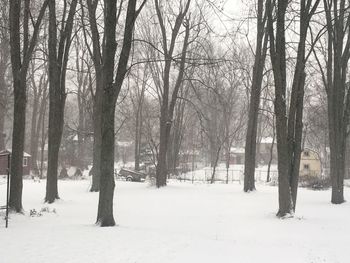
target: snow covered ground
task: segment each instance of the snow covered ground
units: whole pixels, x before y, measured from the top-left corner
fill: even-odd
[[[314,191],[303,189],[299,190],[297,213],[296,218],[283,220],[275,218],[277,206],[277,187],[258,185],[258,191],[250,194],[243,193],[239,184],[195,184],[174,182],[164,189],[156,189],[144,183],[117,182],[115,201],[115,216],[118,226],[111,228],[101,228],[94,225],[99,194],[88,192],[90,182],[86,180],[76,181],[59,181],[59,190],[62,200],[48,207],[51,212],[55,208],[56,213],[44,211],[42,217],[29,217],[31,208],[39,211],[48,205],[43,203],[45,188],[45,182],[24,181],[23,205],[26,211],[25,215],[11,215],[8,229],[4,228],[5,221],[0,219],[0,262],[9,263],[39,263],[43,262],[76,263],[95,262],[112,263],[162,263],[249,262],[284,262],[345,263],[350,262],[349,246],[350,242],[350,204],[330,205],[330,191]],[[0,185],[0,204],[4,204],[5,194],[5,185]],[[346,194],[349,200],[349,188],[345,188]]]

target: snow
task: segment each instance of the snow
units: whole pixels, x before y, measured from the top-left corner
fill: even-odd
[[[15,263],[65,262],[69,263],[92,262],[142,263],[225,262],[316,262],[349,262],[348,248],[350,241],[350,204],[334,205],[330,204],[330,191],[315,191],[299,189],[297,212],[295,218],[282,220],[275,217],[277,206],[277,187],[258,185],[256,193],[244,194],[240,183],[208,185],[172,182],[165,188],[157,189],[144,183],[117,182],[115,197],[115,216],[118,226],[111,228],[101,228],[94,225],[99,194],[88,192],[90,180],[59,181],[59,191],[62,199],[51,205],[44,204],[45,181],[37,182],[24,180],[23,204],[26,211],[25,215],[11,214],[9,229],[4,228],[4,220],[0,220],[0,262]],[[57,213],[45,212],[39,217],[30,217],[28,212],[32,209],[39,211],[44,207],[49,207],[51,212],[54,208]],[[0,184],[0,204],[4,204],[5,186]],[[347,187],[345,191],[349,198]]]
[[[212,167],[203,167],[205,168],[192,171],[179,175],[179,179],[190,181],[202,182],[206,182],[210,180],[212,175],[213,169]],[[244,178],[244,164],[236,164],[234,165],[230,165],[228,171],[228,181],[231,182],[237,181],[242,183]],[[260,182],[266,182],[268,167],[267,165],[262,165],[257,167],[255,171],[255,179]],[[225,164],[221,163],[216,169],[215,175],[215,179],[222,182],[226,182],[227,176],[227,170]],[[273,182],[277,180],[277,165],[271,165],[270,170],[270,176]]]
[[[273,138],[271,137],[263,137],[260,142],[262,144],[272,144],[273,140]]]

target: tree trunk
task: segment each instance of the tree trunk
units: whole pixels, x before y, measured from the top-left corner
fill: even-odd
[[[45,88],[41,101],[40,105],[38,121],[37,120],[35,135],[36,133],[33,144],[33,148],[31,152],[32,158],[32,168],[33,166],[39,174],[38,166],[37,164],[38,162],[38,158],[39,138],[40,132],[45,133],[45,131],[42,131],[42,124],[44,121],[45,116],[46,112],[47,94],[46,88]],[[40,136],[44,136],[43,134]]]
[[[64,118],[64,113],[65,95],[57,95],[57,92],[60,92],[58,83],[54,83],[50,80],[50,93],[49,116],[48,139],[48,159],[47,176],[46,193],[45,202],[52,203],[57,199],[59,199],[58,190],[58,162],[60,145],[63,132]],[[58,101],[57,97],[61,97]]]
[[[167,113],[167,107],[162,106],[160,121],[160,138],[158,156],[156,171],[156,185],[158,188],[161,187],[166,186],[167,182],[167,166],[166,162],[167,158],[168,136],[167,131],[167,126],[171,125],[167,119],[166,117]]]
[[[140,170],[140,154],[141,136],[142,117],[141,115],[142,107],[142,102],[141,100],[137,106],[138,107],[136,112],[135,129],[135,146],[134,150],[135,162],[135,170],[138,171]]]
[[[334,112],[331,108],[331,105],[329,105],[329,130],[330,152],[330,171],[332,187],[331,202],[334,204],[340,204],[345,202],[344,195],[344,183],[343,185],[345,170],[345,149],[346,141],[345,137],[336,122],[334,118]],[[330,98],[328,104],[332,104]]]
[[[272,123],[273,134],[273,138],[270,149],[270,158],[268,164],[267,177],[266,181],[269,182],[271,181],[270,170],[271,170],[271,166],[273,158],[273,151],[275,143],[275,136],[276,138],[275,132],[275,128],[274,119]]]
[[[339,1],[334,1],[330,4],[324,6],[327,23],[327,55],[326,74],[322,70],[324,83],[326,88],[327,96],[329,135],[330,157],[330,172],[332,184],[332,191],[331,202],[334,204],[340,204],[344,202],[344,195],[343,190],[344,186],[345,166],[346,140],[350,115],[350,94],[347,82],[348,80],[348,64],[350,56],[350,37],[346,29],[350,26],[350,22],[348,18],[348,14],[349,5],[348,1],[343,0]]]
[[[101,148],[102,134],[101,136],[102,101],[103,92],[102,79],[100,76],[101,73],[100,70],[97,70],[96,75],[96,90],[94,99],[93,118],[93,127],[94,131],[93,138],[94,142],[93,143],[93,156],[92,179],[92,183],[91,187],[90,192],[98,192],[100,189],[100,184],[101,162]]]
[[[113,214],[113,203],[115,183],[114,178],[114,139],[115,141],[114,124],[115,107],[127,70],[127,66],[131,50],[135,21],[145,2],[143,2],[138,10],[136,10],[136,0],[128,0],[127,15],[126,13],[124,36],[122,48],[119,59],[115,78],[113,78],[115,63],[114,59],[116,51],[116,26],[117,22],[116,11],[116,1],[111,1],[105,0],[105,26],[104,31],[105,43],[103,48],[104,62],[102,71],[103,81],[102,113],[101,138],[101,165],[99,201],[96,223],[101,226],[114,226],[115,222]]]
[[[60,39],[58,41],[57,34],[56,7],[56,0],[51,0],[49,3],[49,36],[48,40],[49,60],[49,120],[48,143],[48,157],[47,180],[45,202],[52,203],[59,198],[58,193],[57,180],[59,151],[63,132],[64,118],[64,112],[66,96],[65,83],[66,74],[69,51],[71,43],[71,36],[73,24],[73,20],[77,3],[77,0],[73,0],[70,5],[68,14],[64,28],[61,29]]]
[[[41,133],[40,152],[40,172],[39,174],[40,178],[43,178],[44,159],[44,155],[46,138],[47,134],[45,133],[46,129],[45,124],[45,119],[47,107],[46,97],[44,102],[43,100],[43,105],[42,118],[40,123],[37,123],[40,125],[37,127],[41,129]]]
[[[2,102],[0,102],[0,151],[5,149],[5,132],[4,128],[5,124],[6,109],[6,105],[4,108]],[[3,88],[1,87],[0,87],[1,90]]]
[[[220,144],[217,149],[216,155],[215,156],[215,160],[213,166],[213,171],[211,176],[211,180],[210,182],[212,185],[215,181],[215,176],[216,170],[218,163],[220,155],[221,148],[222,144]]]
[[[31,162],[32,160],[31,167],[32,169],[36,174],[38,170],[37,163],[37,159],[38,139],[38,134],[36,133],[37,129],[37,119],[39,107],[39,96],[38,92],[34,91],[34,96],[32,114],[31,125],[30,140],[30,144]]]
[[[23,181],[22,177],[23,173],[23,157],[25,134],[26,99],[26,95],[25,78],[17,78],[18,74],[13,80],[14,90],[14,113],[15,111],[13,122],[12,146],[11,163],[11,171],[10,194],[9,205],[11,209],[15,210],[17,212],[22,212],[22,197]]]
[[[5,121],[7,110],[7,102],[8,98],[7,91],[7,85],[5,77],[6,77],[6,70],[8,61],[8,56],[5,55],[7,54],[0,54],[0,55],[3,59],[3,61],[0,61],[0,151],[5,149]],[[3,45],[5,43],[1,43],[1,44],[0,48],[3,49],[3,52],[8,52]]]
[[[113,95],[111,86],[105,90],[103,98],[102,117],[102,133],[101,156],[101,170],[99,199],[97,221],[96,223],[101,226],[115,226],[115,221],[113,215],[113,201],[115,184],[114,177],[114,115],[115,107]]]
[[[258,0],[257,35],[257,42],[256,47],[255,60],[253,70],[253,78],[252,82],[250,99],[247,131],[246,136],[245,155],[244,178],[244,192],[249,192],[255,190],[255,179],[256,155],[256,148],[257,132],[258,118],[260,99],[261,88],[263,77],[263,72],[264,68],[267,49],[267,35],[265,35],[265,27],[266,15],[264,16],[263,6],[265,5],[263,0]]]

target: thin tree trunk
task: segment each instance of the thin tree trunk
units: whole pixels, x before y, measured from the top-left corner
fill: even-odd
[[[270,158],[268,164],[267,174],[267,178],[266,181],[269,182],[271,181],[270,170],[271,170],[271,166],[273,158],[273,151],[274,153],[273,149],[274,149],[276,134],[275,136],[275,126],[274,117],[272,123],[273,134],[273,138],[270,149]]]
[[[37,120],[39,108],[39,95],[37,91],[35,89],[34,94],[34,96],[32,114],[31,123],[30,142],[30,146],[31,160],[32,162],[31,167],[34,172],[37,173],[38,168],[37,167],[37,149],[38,147],[37,142],[38,134],[36,134],[37,129]]]
[[[256,47],[255,60],[253,70],[253,78],[252,82],[250,99],[249,110],[248,123],[246,137],[245,154],[244,177],[244,191],[246,192],[255,191],[255,179],[256,155],[256,146],[257,134],[258,118],[260,99],[261,88],[263,77],[263,73],[265,62],[266,55],[267,51],[267,36],[265,33],[265,28],[266,14],[264,15],[264,0],[258,0],[257,35],[257,42]]]

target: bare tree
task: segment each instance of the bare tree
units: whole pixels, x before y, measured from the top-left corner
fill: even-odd
[[[247,131],[246,135],[245,154],[244,179],[244,192],[255,191],[255,182],[256,152],[257,130],[261,87],[263,79],[263,75],[267,50],[268,37],[265,28],[267,17],[266,8],[264,9],[264,0],[259,0],[257,4],[257,28],[255,58],[253,69],[253,74],[250,94],[249,113]]]
[[[22,197],[23,181],[22,177],[23,173],[23,155],[25,135],[25,117],[27,94],[26,81],[27,73],[40,28],[40,25],[45,13],[45,11],[49,1],[45,0],[41,7],[36,20],[33,22],[30,10],[30,0],[20,1],[22,0],[15,0],[10,1],[9,12],[10,36],[10,48],[14,94],[14,114],[13,123],[12,146],[11,171],[11,178],[10,197],[9,204],[11,208],[17,212],[22,212]],[[23,27],[23,37],[21,37],[21,23]],[[23,16],[18,15],[21,10],[23,10]],[[32,31],[30,28],[30,24],[34,24]],[[22,3],[24,3],[23,9],[22,7]],[[30,31],[33,34],[30,36]]]
[[[33,97],[32,102],[32,116],[31,120],[30,141],[30,146],[31,160],[32,162],[31,167],[35,174],[38,174],[38,168],[37,161],[38,157],[39,137],[41,129],[42,118],[44,118],[44,108],[47,101],[47,93],[48,81],[46,63],[37,66],[33,59],[31,65],[30,85]],[[36,78],[40,79],[38,82]],[[37,75],[40,74],[40,76]]]
[[[114,153],[115,129],[114,125],[115,119],[115,109],[117,100],[122,87],[123,81],[128,69],[127,67],[131,49],[135,22],[137,17],[147,0],[143,1],[138,9],[136,6],[137,0],[129,0],[126,13],[124,33],[122,48],[120,54],[115,77],[113,77],[115,65],[116,43],[117,6],[117,0],[104,0],[105,15],[104,22],[104,35],[105,43],[103,47],[103,60],[102,73],[103,85],[102,108],[101,135],[102,133],[101,150],[100,185],[99,200],[97,218],[97,223],[101,226],[114,226],[115,222],[113,214],[113,200],[115,184],[114,179]]]
[[[171,15],[175,17],[175,21],[171,28],[170,38],[166,23],[170,18],[165,14],[164,6],[160,6],[159,1],[155,0],[155,6],[158,20],[161,31],[162,49],[164,56],[164,70],[162,76],[163,87],[161,92],[160,129],[160,138],[157,162],[156,177],[156,183],[157,187],[161,187],[166,186],[167,180],[167,170],[166,157],[168,149],[169,139],[177,97],[183,81],[187,51],[189,45],[190,27],[189,21],[186,17],[190,6],[191,0],[186,0],[184,3],[180,2],[178,13]],[[173,89],[171,89],[171,67],[173,63],[175,49],[179,36],[181,26],[184,26],[185,34],[182,44],[182,49],[179,61],[178,60],[179,69]]]
[[[71,0],[69,7],[67,0],[64,1],[61,27],[58,31],[56,4],[56,0],[51,0],[49,3],[49,36],[48,40],[49,74],[49,117],[48,140],[48,157],[47,180],[45,201],[49,203],[54,203],[55,199],[59,199],[57,181],[59,152],[63,130],[64,120],[64,112],[66,97],[66,86],[65,88],[67,64],[69,56],[69,52],[72,40],[71,38],[75,13],[76,12],[77,0]],[[59,36],[57,35],[59,30]]]
[[[323,3],[326,17],[327,37],[326,70],[324,70],[319,60],[316,56],[320,69],[323,81],[326,89],[327,99],[329,136],[330,156],[330,170],[332,185],[332,191],[331,202],[335,204],[340,204],[344,202],[344,181],[345,171],[346,149],[346,139],[349,133],[350,111],[350,92],[348,80],[348,64],[350,56],[350,35],[349,31],[350,25],[350,12],[349,14],[350,3],[344,0],[334,1],[324,0]]]
[[[300,7],[299,40],[297,50],[297,55],[294,72],[289,106],[287,111],[287,85],[286,46],[285,33],[286,29],[285,20],[288,3],[287,1],[278,0],[274,8],[274,0],[268,2],[268,28],[269,34],[270,52],[275,85],[275,107],[276,123],[277,143],[278,165],[279,208],[277,216],[282,217],[293,215],[296,207],[296,203],[298,184],[301,149],[303,106],[304,90],[306,74],[305,71],[305,65],[310,53],[306,55],[306,46],[307,34],[311,18],[315,12],[320,1],[304,0],[300,1]],[[276,27],[274,31],[274,25],[273,11],[275,8],[276,20]]]

